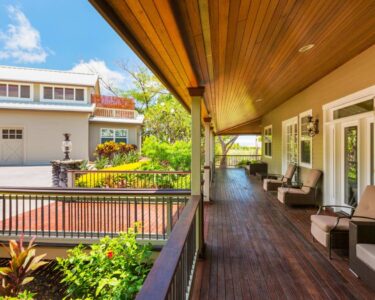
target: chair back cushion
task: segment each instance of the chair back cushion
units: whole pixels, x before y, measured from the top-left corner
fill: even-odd
[[[296,165],[294,164],[289,164],[285,174],[284,177],[288,179],[289,180],[291,180],[296,170]]]
[[[322,173],[320,170],[312,169],[311,169],[309,174],[306,180],[303,184],[302,190],[303,190],[308,193],[311,191],[311,188],[316,188],[316,186]]]
[[[361,197],[358,205],[355,211],[353,216],[362,216],[366,217],[375,218],[375,187],[374,185],[370,185],[365,188],[365,189]],[[368,220],[366,221],[370,221],[372,220]]]

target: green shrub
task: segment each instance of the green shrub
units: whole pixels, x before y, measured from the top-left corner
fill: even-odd
[[[68,285],[67,292],[67,297],[77,299],[134,299],[136,295],[142,287],[144,281],[152,266],[151,253],[151,245],[146,245],[142,246],[137,243],[135,230],[131,229],[126,233],[121,233],[118,237],[114,238],[105,237],[97,244],[92,244],[88,252],[84,246],[80,245],[69,251],[66,259],[57,258],[58,267],[63,273],[64,279],[61,281]]]
[[[111,165],[113,166],[117,166],[122,165],[126,163],[126,158],[124,154],[121,154],[119,153],[114,155],[111,161]]]
[[[109,159],[107,157],[103,156],[102,157],[98,157],[95,162],[95,168],[99,170],[104,168],[109,165]]]
[[[178,141],[172,144],[164,142],[160,142],[154,137],[149,137],[144,140],[143,147],[143,154],[154,162],[158,163],[159,165],[166,166],[170,166],[174,170],[190,170],[191,160],[191,142]]]
[[[80,164],[79,169],[82,170],[88,170],[88,160],[85,160]]]

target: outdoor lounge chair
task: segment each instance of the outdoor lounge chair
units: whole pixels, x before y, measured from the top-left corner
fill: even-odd
[[[351,221],[349,225],[349,261],[350,269],[360,278],[371,287],[375,290],[375,219],[369,217],[367,221]],[[375,198],[373,196],[372,202],[375,202]],[[373,207],[373,213],[375,213],[374,210],[375,204]]]
[[[278,193],[277,197],[279,201],[287,205],[317,205],[317,185],[322,173],[320,170],[312,169],[309,174],[307,179],[300,188],[284,186],[278,188]]]
[[[361,218],[366,221],[369,218],[375,218],[375,186],[367,186],[361,197],[361,199],[357,208],[350,206],[333,205],[321,206],[316,214],[311,216],[311,233],[314,239],[324,246],[328,248],[330,259],[331,257],[331,250],[335,248],[348,249],[349,245],[349,226],[350,220],[361,220]],[[340,208],[344,208],[352,210],[348,216],[339,216],[320,215],[321,211],[326,208]]]
[[[263,189],[266,191],[277,191],[277,189],[285,184],[289,185],[290,184],[295,172],[297,168],[298,167],[294,164],[289,164],[289,165],[286,171],[285,175],[281,175],[269,174],[268,175],[263,181]]]

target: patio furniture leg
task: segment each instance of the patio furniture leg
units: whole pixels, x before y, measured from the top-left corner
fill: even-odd
[[[332,259],[331,255],[332,251],[332,233],[330,233],[329,240],[328,250],[329,254],[329,258],[330,260]]]

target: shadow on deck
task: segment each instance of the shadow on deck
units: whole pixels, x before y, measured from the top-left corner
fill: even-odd
[[[313,242],[310,233],[310,215],[316,212],[316,208],[289,208],[282,205],[272,194],[264,192],[259,181],[253,177],[248,177],[242,169],[217,170],[213,191],[213,202],[205,206],[205,220],[206,258],[198,263],[192,294],[192,299],[297,299],[375,299],[375,294],[351,273],[348,268],[348,258],[334,254],[331,262],[328,258],[326,249]]]

